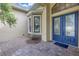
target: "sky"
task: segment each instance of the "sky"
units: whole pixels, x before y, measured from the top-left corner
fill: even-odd
[[[17,3],[18,6],[29,9],[33,6],[34,3]]]

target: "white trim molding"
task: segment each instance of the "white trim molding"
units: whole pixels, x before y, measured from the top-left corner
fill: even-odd
[[[29,27],[30,26],[29,24],[29,18],[30,18],[31,21],[32,21],[31,16],[30,17],[28,17],[28,33],[31,34],[32,32],[31,33]],[[32,28],[31,31],[32,31]],[[32,24],[31,25],[32,25]],[[31,26],[32,27],[32,26]]]

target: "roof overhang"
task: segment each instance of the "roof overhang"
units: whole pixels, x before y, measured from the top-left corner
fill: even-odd
[[[44,8],[42,7],[37,8],[36,10],[32,10],[27,13],[27,16],[34,15],[41,15],[43,11]]]

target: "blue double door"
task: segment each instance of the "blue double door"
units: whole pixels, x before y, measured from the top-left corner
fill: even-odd
[[[78,46],[78,12],[76,12],[74,13],[68,14],[60,16],[55,17],[51,18],[53,19],[53,24],[52,22],[53,28],[53,39],[54,41],[68,45],[69,45],[69,44],[74,46]]]

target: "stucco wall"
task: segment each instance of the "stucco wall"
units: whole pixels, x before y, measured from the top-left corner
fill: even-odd
[[[0,42],[10,40],[23,35],[23,34],[26,35],[27,35],[27,17],[25,12],[22,12],[17,10],[13,10],[13,14],[14,13],[17,20],[17,22],[16,26],[11,28],[7,25],[6,25],[1,28],[0,29]]]

